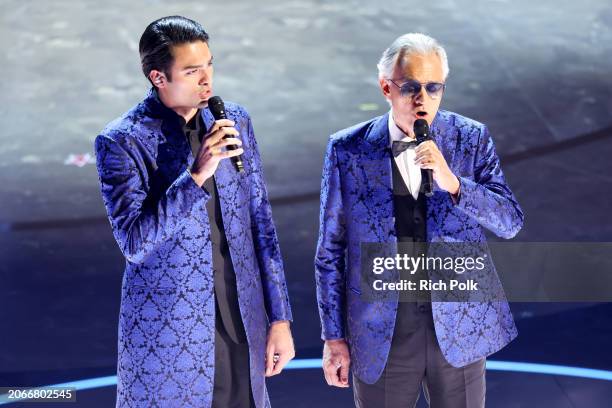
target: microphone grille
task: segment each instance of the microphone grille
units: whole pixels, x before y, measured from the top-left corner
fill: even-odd
[[[213,115],[214,118],[217,119],[225,115],[225,112],[224,103],[221,97],[219,96],[214,96],[210,98],[209,98],[207,102],[210,110]]]
[[[429,126],[426,120],[424,119],[417,119],[414,123],[413,128],[415,135],[417,139],[423,138],[429,136]]]
[[[418,119],[414,121],[414,126],[413,126],[416,131],[417,127],[419,129],[426,129],[426,131],[429,127],[427,121],[424,119]]]

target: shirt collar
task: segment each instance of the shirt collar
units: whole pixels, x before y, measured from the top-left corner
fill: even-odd
[[[391,109],[389,113],[388,127],[390,139],[389,143],[391,146],[394,141],[410,141],[414,140],[404,133],[396,124],[393,117],[393,110]]]
[[[183,128],[184,132],[190,131],[194,131],[198,132],[200,131],[202,127],[201,118],[201,110],[197,108],[195,115],[191,118],[189,122],[186,122],[184,118],[182,116],[178,115],[177,115],[181,124]]]
[[[179,123],[183,129],[186,125],[184,118],[178,114],[172,109],[166,106],[161,100],[157,91],[155,87],[151,87],[145,100],[145,104],[151,113],[156,117],[160,117],[164,119]],[[197,115],[200,115],[201,110],[199,108]],[[199,130],[200,123],[198,121],[197,125]]]

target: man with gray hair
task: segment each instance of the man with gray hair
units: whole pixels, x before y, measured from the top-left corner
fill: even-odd
[[[349,387],[349,370],[353,372],[354,398],[357,407],[414,407],[418,399],[421,385],[431,407],[483,407],[485,400],[485,358],[509,343],[518,333],[494,268],[486,281],[502,293],[496,299],[477,302],[404,301],[374,300],[361,295],[361,243],[409,244],[417,248],[433,242],[469,242],[486,246],[485,228],[504,238],[513,238],[523,226],[523,213],[505,180],[493,142],[485,125],[455,113],[439,110],[449,70],[446,53],[436,40],[423,34],[411,33],[399,37],[383,54],[378,65],[380,90],[392,108],[388,113],[340,131],[330,137],[323,170],[319,238],[315,262],[318,303],[322,327],[324,375],[330,386]],[[415,144],[414,122],[422,118],[430,127],[430,140]],[[423,190],[425,170],[432,170],[434,184],[432,194],[425,195]]]

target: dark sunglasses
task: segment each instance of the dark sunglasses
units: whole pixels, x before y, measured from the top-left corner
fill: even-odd
[[[393,79],[387,79],[392,83],[400,89],[400,95],[404,97],[412,97],[420,93],[423,85],[427,93],[432,99],[436,99],[440,98],[445,88],[445,84],[443,83],[431,82],[423,83],[413,80],[408,80],[401,85],[397,84]]]

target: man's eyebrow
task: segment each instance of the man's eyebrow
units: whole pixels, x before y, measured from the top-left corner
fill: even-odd
[[[188,65],[190,66],[186,66],[181,69],[183,70],[187,70],[191,69],[200,68],[204,66],[202,65]]]
[[[201,65],[189,65],[182,68],[183,72],[185,70],[195,69],[203,67],[203,65],[199,64]],[[213,61],[213,56],[211,56],[210,60],[207,62],[209,63]]]

